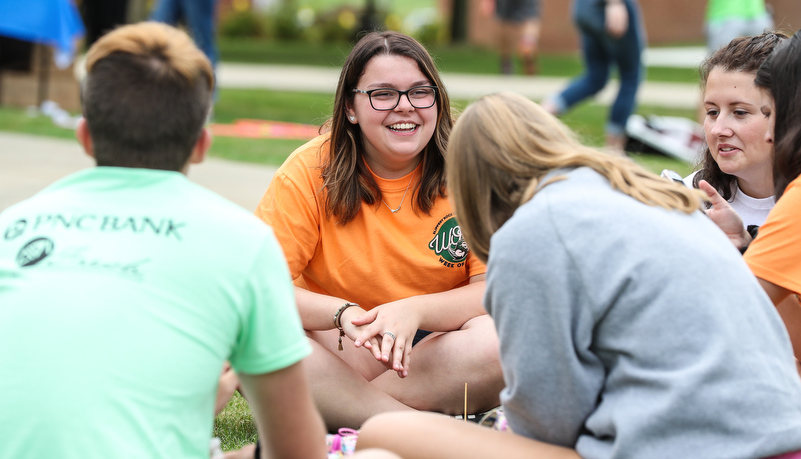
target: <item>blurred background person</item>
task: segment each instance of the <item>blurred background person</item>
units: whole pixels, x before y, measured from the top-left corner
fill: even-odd
[[[216,81],[216,70],[219,59],[219,54],[216,41],[217,37],[216,16],[216,0],[157,0],[150,16],[150,20],[166,23],[172,25],[185,25],[196,44],[210,61],[215,72],[215,83]],[[216,90],[214,98],[216,99]]]
[[[552,115],[561,115],[580,102],[600,92],[607,84],[612,66],[617,68],[620,84],[617,96],[611,108],[605,128],[606,146],[617,153],[623,154],[626,138],[625,129],[628,118],[635,108],[637,92],[643,76],[642,53],[645,46],[645,31],[640,14],[640,8],[637,0],[573,0],[573,20],[580,33],[581,47],[585,70],[583,74],[571,81],[565,89],[542,102],[542,106]]]
[[[614,457],[655,458],[695,457],[791,459],[801,457],[801,382],[794,368],[789,340],[777,312],[736,250],[699,208],[701,192],[663,180],[624,157],[606,154],[581,144],[575,134],[531,101],[517,94],[501,93],[483,97],[466,109],[455,124],[447,151],[449,194],[469,245],[488,266],[484,304],[498,328],[505,387],[500,397],[511,434],[429,413],[389,412],[370,419],[360,432],[357,447],[384,447],[408,459],[459,459],[467,457],[606,459]]]
[[[500,72],[507,75],[514,73],[514,55],[519,56],[522,62],[523,72],[527,75],[533,75],[537,73],[537,57],[541,23],[540,16],[540,0],[485,0],[482,6],[486,15],[494,14],[498,22],[497,46],[500,56]]]
[[[711,53],[726,45],[733,39],[741,36],[756,35],[774,27],[774,21],[763,0],[708,0],[704,25],[707,42],[708,53]]]
[[[0,367],[8,369],[0,380],[0,459],[114,457],[207,459],[213,427],[214,402],[223,361],[229,360],[252,407],[257,429],[266,444],[264,457],[325,458],[325,432],[321,418],[312,403],[302,363],[311,350],[301,325],[283,253],[271,230],[244,209],[191,182],[185,175],[191,164],[202,162],[211,144],[211,133],[202,126],[210,103],[213,78],[210,63],[186,33],[163,24],[148,22],[118,28],[99,39],[87,54],[87,75],[83,83],[83,115],[76,130],[76,137],[97,166],[71,174],[0,214],[0,227],[6,228],[0,253],[0,349],[13,351],[0,353]]]
[[[85,49],[89,49],[102,35],[119,26],[127,23],[127,15],[129,0],[81,0],[80,9],[86,29]]]

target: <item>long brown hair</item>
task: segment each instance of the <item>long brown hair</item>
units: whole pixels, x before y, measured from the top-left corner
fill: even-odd
[[[801,79],[801,32],[796,32],[793,37],[778,47],[770,58],[766,60],[758,72],[755,82],[759,87],[770,89],[775,102],[774,155],[773,175],[775,198],[779,199],[789,184],[801,174],[801,125],[799,121],[801,114],[801,91],[799,91],[799,79]]]
[[[323,187],[327,192],[325,208],[327,219],[335,215],[343,225],[352,220],[361,208],[362,200],[370,206],[381,201],[382,193],[369,171],[363,158],[363,149],[360,127],[347,121],[347,105],[353,100],[355,88],[369,61],[376,55],[396,55],[411,58],[417,63],[422,73],[437,87],[437,126],[431,139],[421,153],[422,175],[414,190],[416,208],[428,215],[437,197],[445,197],[444,153],[453,124],[450,102],[433,60],[425,48],[411,37],[393,31],[369,32],[354,47],[344,63],[337,87],[332,117],[330,121],[331,131],[328,141],[330,148],[322,171]]]
[[[447,173],[457,218],[469,246],[483,262],[487,261],[490,237],[509,219],[518,207],[533,198],[539,188],[560,179],[558,177],[540,185],[541,178],[552,170],[569,167],[589,167],[606,177],[614,188],[646,204],[691,213],[699,209],[704,193],[664,179],[647,171],[628,158],[612,155],[581,144],[573,132],[535,103],[520,95],[509,93],[499,93],[483,97],[468,107],[458,120],[454,128],[447,152]]]

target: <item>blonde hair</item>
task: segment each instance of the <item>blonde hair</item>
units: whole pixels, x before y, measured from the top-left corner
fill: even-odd
[[[94,144],[94,156],[99,166],[136,167],[179,171],[184,167],[203,130],[203,126],[209,112],[214,83],[214,77],[211,64],[186,33],[168,25],[154,22],[145,22],[120,27],[101,37],[89,50],[86,61],[87,73],[82,86],[83,111]]]
[[[457,217],[468,244],[481,260],[486,262],[489,252],[489,238],[508,220],[517,208],[532,198],[539,189],[565,177],[555,177],[541,185],[541,178],[552,170],[569,167],[589,167],[606,177],[613,187],[645,204],[676,210],[689,214],[699,209],[705,196],[702,192],[685,187],[646,171],[628,158],[615,156],[581,144],[573,132],[535,103],[519,95],[510,93],[498,93],[481,98],[469,106],[456,122],[447,151],[447,178]]]
[[[154,68],[166,72],[174,72],[180,75],[193,85],[198,77],[205,76],[207,88],[212,91],[214,84],[214,74],[211,64],[204,54],[196,46],[190,37],[184,32],[166,24],[155,22],[143,22],[137,24],[122,26],[106,34],[91,47],[86,56],[86,72],[90,73],[97,62],[114,53],[125,53],[135,56],[150,57],[159,56],[153,62]]]

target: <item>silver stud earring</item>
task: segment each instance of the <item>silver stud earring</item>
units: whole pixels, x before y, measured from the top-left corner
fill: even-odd
[[[354,116],[349,116],[349,120],[352,122],[355,122],[356,121],[356,117]]]

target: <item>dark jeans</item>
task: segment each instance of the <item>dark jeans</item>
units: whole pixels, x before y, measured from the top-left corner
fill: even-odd
[[[629,25],[625,34],[617,40],[606,33],[604,26],[604,2],[595,0],[575,0],[574,5],[574,20],[579,28],[585,72],[571,82],[554,100],[561,114],[578,103],[602,90],[608,82],[612,65],[617,68],[620,81],[620,89],[610,111],[606,127],[607,134],[620,135],[624,133],[627,119],[634,110],[637,91],[644,72],[641,58],[645,42],[645,33],[640,14],[639,6],[635,0],[625,0],[629,18]]]
[[[128,0],[83,0],[81,5],[86,29],[86,35],[85,46],[87,50],[96,41],[103,35],[116,27],[127,23],[127,16]]]
[[[149,19],[173,25],[181,23],[185,24],[197,45],[211,61],[215,69],[218,61],[218,52],[216,44],[216,31],[215,14],[216,0],[159,0],[156,4]]]

